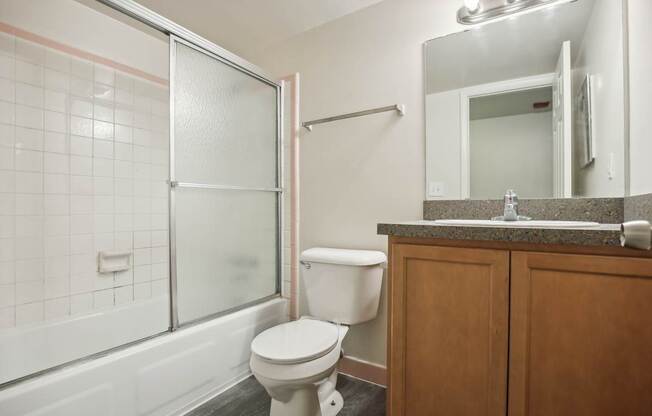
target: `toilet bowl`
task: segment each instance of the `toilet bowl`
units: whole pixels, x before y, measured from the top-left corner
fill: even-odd
[[[253,374],[266,390],[272,399],[270,415],[305,416],[335,416],[343,406],[343,398],[335,389],[337,378],[336,366],[341,354],[341,343],[348,331],[348,327],[305,317],[299,320],[278,325],[260,334],[253,342],[250,366]]]
[[[370,320],[376,317],[379,303],[383,270],[386,260],[385,254],[377,251],[324,248],[313,248],[303,252],[301,256],[303,287],[305,291],[306,307],[311,316],[305,316],[298,320],[281,324],[262,332],[252,341],[250,365],[252,372],[271,397],[270,416],[336,416],[343,406],[343,398],[336,389],[337,375],[337,363],[342,353],[342,342],[348,331],[348,326]]]

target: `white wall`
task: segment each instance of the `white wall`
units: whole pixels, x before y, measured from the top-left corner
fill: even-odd
[[[494,199],[504,193],[507,188],[515,189],[521,198],[549,198],[553,197],[552,124],[552,112],[548,112],[524,114],[475,120],[470,121],[471,199]]]
[[[652,38],[652,27],[649,20],[652,15],[652,3],[648,0],[628,0],[629,48],[630,118],[630,193],[634,195],[652,192],[652,52],[650,44]]]
[[[437,196],[428,193],[427,199],[461,199],[461,148],[460,144],[461,136],[460,90],[453,90],[427,95],[425,99],[426,107],[426,174],[428,183],[437,182],[441,184],[441,195]]]
[[[622,29],[622,1],[606,0],[596,0],[578,55],[573,61],[573,91],[574,97],[586,73],[592,76],[593,110],[593,133],[596,159],[594,163],[585,169],[576,169],[574,176],[574,195],[596,197],[623,196],[625,191],[624,98],[623,42]],[[610,179],[608,174],[611,155],[614,161],[614,176]]]
[[[422,44],[425,40],[463,29],[455,21],[455,14],[461,3],[457,0],[387,0],[299,35],[276,47],[261,51],[255,63],[280,76],[295,72],[301,72],[301,114],[305,120],[398,103],[407,104],[407,114],[400,119],[392,112],[316,126],[312,133],[304,133],[301,139],[301,248],[316,246],[348,247],[386,250],[386,237],[376,235],[376,223],[382,220],[412,220],[421,218],[424,193],[425,148]],[[384,300],[377,320],[354,327],[345,340],[344,350],[346,354],[378,363],[385,363],[386,312]]]

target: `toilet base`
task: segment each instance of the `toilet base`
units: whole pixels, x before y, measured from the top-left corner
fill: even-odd
[[[321,413],[322,416],[336,416],[343,407],[343,396],[336,390],[337,378],[337,370],[334,370],[328,378],[319,385],[317,392],[320,403]]]
[[[322,412],[320,406],[314,386],[310,386],[300,389],[295,389],[292,393],[291,399],[285,402],[272,398],[270,412],[270,416],[322,416]]]
[[[340,412],[343,407],[343,396],[335,389],[337,378],[337,370],[334,370],[329,377],[318,383],[308,384],[301,386],[294,386],[290,392],[286,391],[284,395],[285,401],[278,400],[272,397],[270,412],[270,416],[335,416]]]
[[[340,411],[343,407],[343,398],[341,394],[337,391],[333,391],[333,393],[328,397],[326,401],[320,403],[321,411],[321,416],[336,416]]]

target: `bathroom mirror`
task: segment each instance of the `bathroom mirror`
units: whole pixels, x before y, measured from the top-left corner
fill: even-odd
[[[428,41],[424,44],[425,78],[426,161],[426,199],[500,199],[507,188],[515,189],[523,198],[603,197],[625,195],[628,168],[626,164],[625,69],[623,7],[621,0],[576,0],[482,25],[470,26],[469,30]]]

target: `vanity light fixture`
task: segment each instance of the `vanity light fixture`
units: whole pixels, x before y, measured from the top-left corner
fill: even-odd
[[[459,9],[457,13],[457,21],[462,24],[468,25],[472,25],[481,23],[537,8],[547,7],[562,3],[572,2],[577,0],[464,0],[464,6]]]

